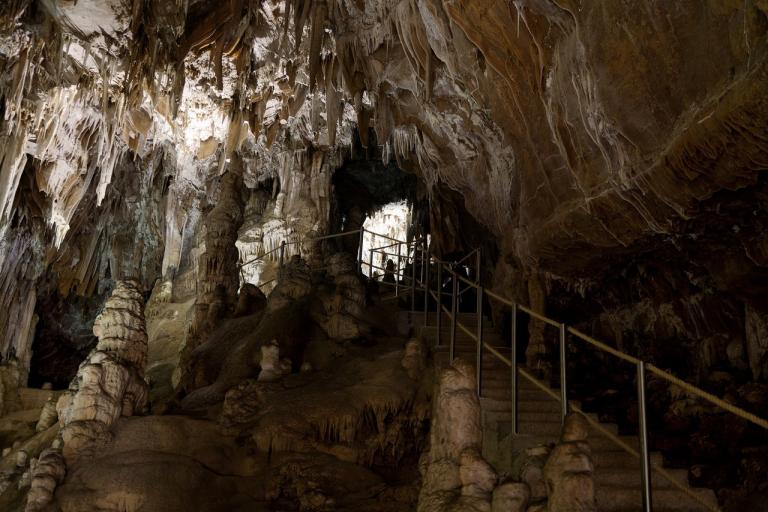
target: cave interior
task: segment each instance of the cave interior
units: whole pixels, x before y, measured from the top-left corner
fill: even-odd
[[[425,512],[768,511],[768,1],[754,0],[2,0],[0,9],[0,510],[29,512],[288,511]]]

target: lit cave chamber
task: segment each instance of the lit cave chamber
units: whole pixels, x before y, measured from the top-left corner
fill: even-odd
[[[758,0],[0,0],[0,512],[605,512],[768,512],[768,1]]]

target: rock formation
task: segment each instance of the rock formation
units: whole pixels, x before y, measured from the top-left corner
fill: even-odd
[[[269,382],[277,380],[284,375],[291,372],[291,361],[287,359],[280,359],[280,347],[276,340],[273,340],[266,344],[262,345],[261,349],[260,370],[258,377],[258,382]]]
[[[93,332],[99,339],[98,345],[82,364],[67,393],[60,398],[57,405],[65,458],[70,462],[91,444],[103,444],[111,438],[110,429],[120,417],[142,412],[147,404],[148,386],[144,378],[144,371],[147,360],[147,339],[143,308],[144,302],[138,283],[134,281],[119,281],[94,325]]]
[[[423,481],[417,511],[428,511],[490,510],[497,479],[496,471],[481,457],[482,437],[482,428],[480,420],[480,405],[475,386],[474,365],[457,358],[439,377],[439,385],[434,401],[429,450],[424,454],[421,463]]]
[[[544,476],[547,487],[547,511],[552,512],[595,512],[597,508],[595,500],[595,485],[593,477],[594,467],[591,458],[591,452],[587,443],[588,425],[584,417],[579,414],[570,414],[566,419],[560,441],[553,449],[544,467]]]
[[[31,474],[31,480],[30,489],[27,497],[26,512],[40,512],[48,510],[54,498],[54,492],[57,486],[63,482],[66,471],[66,465],[60,449],[56,448],[49,448],[42,452],[34,469]]]
[[[268,298],[266,307],[262,313],[241,319],[236,325],[248,326],[250,331],[239,330],[227,333],[226,327],[192,353],[188,366],[195,371],[193,392],[182,401],[184,406],[193,408],[212,404],[224,398],[224,394],[243,380],[256,376],[261,369],[262,346],[271,345],[277,350],[279,359],[287,359],[296,370],[300,367],[303,351],[311,334],[308,308],[309,296],[312,290],[311,274],[308,265],[298,256],[294,256],[281,270],[278,284]],[[274,362],[282,369],[283,362]]]
[[[241,196],[242,180],[238,170],[232,169],[222,176],[218,201],[203,222],[204,252],[200,255],[197,279],[197,297],[193,319],[185,350],[190,351],[205,342],[210,331],[226,316],[233,313],[236,305],[239,287],[238,268],[238,252],[235,244],[239,227],[242,223],[243,207]]]
[[[238,299],[237,306],[235,310],[234,317],[248,316],[257,313],[266,307],[267,298],[261,290],[256,286],[249,283],[242,284],[242,286],[238,295]]]
[[[333,286],[322,293],[323,308],[321,314],[316,315],[317,320],[330,338],[341,341],[347,341],[359,338],[364,334],[363,315],[366,305],[366,293],[365,286],[360,276],[354,257],[348,253],[337,253],[328,258],[327,273],[333,280]]]

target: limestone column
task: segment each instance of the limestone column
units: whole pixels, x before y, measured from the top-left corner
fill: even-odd
[[[238,157],[233,156],[231,168],[221,177],[219,199],[215,206],[206,216],[203,222],[205,248],[198,260],[197,285],[197,295],[192,322],[181,358],[181,381],[185,387],[189,386],[189,376],[193,371],[190,359],[193,350],[207,341],[209,334],[223,318],[234,312],[238,299],[239,280],[238,263],[239,254],[236,244],[239,229],[243,222],[244,204],[242,198],[242,165]]]
[[[139,283],[133,280],[118,282],[104,309],[94,323],[93,332],[99,339],[96,347],[81,365],[76,376],[70,385],[68,393],[63,394],[56,405],[62,427],[63,453],[68,462],[76,457],[86,448],[111,439],[110,429],[121,416],[130,416],[146,407],[149,388],[144,376],[148,350],[144,311],[144,302]]]

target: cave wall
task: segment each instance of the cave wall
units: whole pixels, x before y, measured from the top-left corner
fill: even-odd
[[[333,203],[332,172],[361,152],[417,175],[423,185],[416,198],[422,226],[430,225],[436,254],[452,256],[484,244],[485,265],[497,290],[641,352],[650,346],[644,339],[679,340],[694,351],[719,353],[739,339],[753,378],[765,378],[764,232],[762,171],[766,166],[766,5],[765,1],[596,2],[561,0],[498,2],[488,0],[277,1],[175,2],[104,0],[81,2],[14,0],[0,5],[0,260],[3,264],[0,353],[29,360],[41,279],[64,295],[106,294],[110,280],[134,273],[148,291],[158,278],[173,282],[178,297],[194,297],[204,240],[203,218],[213,205],[218,178],[228,172],[235,156],[241,161],[246,215],[237,239],[240,261],[262,254],[281,243],[326,233],[346,215]]]
[[[768,160],[762,133],[766,114],[766,20],[764,3],[683,1],[675,4],[559,1],[555,2],[427,1],[377,2],[345,7],[356,16],[346,16],[340,7],[334,19],[342,34],[336,44],[347,67],[348,85],[375,98],[371,124],[392,154],[431,185],[433,231],[441,230],[439,253],[466,250],[481,243],[461,242],[456,217],[470,215],[492,234],[499,252],[487,248],[496,290],[667,365],[697,380],[740,343],[752,367],[764,365],[762,332],[763,218],[760,180]],[[436,201],[442,186],[459,193],[462,201]],[[676,347],[668,357],[658,347]]]

